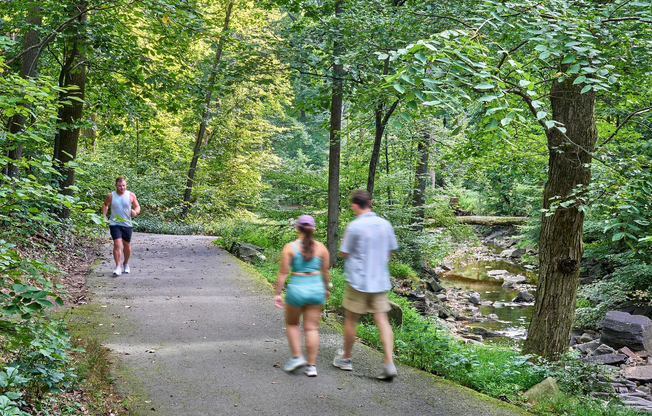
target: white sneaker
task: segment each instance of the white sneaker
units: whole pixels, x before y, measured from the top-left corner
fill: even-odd
[[[130,274],[130,268],[128,264],[125,264],[124,266],[123,273],[128,274]]]
[[[303,356],[299,356],[301,357],[294,357],[289,360],[283,367],[283,370],[287,372],[291,372],[301,367],[307,366],[307,362]]]
[[[353,370],[352,366],[352,362],[351,358],[346,359],[342,358],[343,352],[342,350],[338,350],[338,355],[334,358],[333,363],[334,366],[339,368],[342,370],[347,371],[351,371]]]
[[[317,375],[317,371],[315,366],[314,365],[312,366],[309,365],[304,368],[304,373],[309,377],[316,377]]]
[[[115,268],[112,275],[115,277],[118,276],[120,276],[122,273],[120,266],[119,266]]]
[[[395,366],[393,362],[389,362],[391,363],[384,365],[383,372],[378,378],[382,380],[391,380],[395,377],[397,377],[397,371]]]

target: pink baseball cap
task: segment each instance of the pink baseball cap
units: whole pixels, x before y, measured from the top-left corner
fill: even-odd
[[[303,215],[298,218],[297,223],[299,225],[304,227],[308,227],[315,228],[315,221],[313,217],[309,215]]]

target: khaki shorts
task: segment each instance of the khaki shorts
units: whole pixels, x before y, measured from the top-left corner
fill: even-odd
[[[357,314],[372,313],[385,313],[390,311],[391,307],[387,296],[387,292],[371,293],[366,293],[358,291],[353,288],[347,283],[342,304],[345,309]]]

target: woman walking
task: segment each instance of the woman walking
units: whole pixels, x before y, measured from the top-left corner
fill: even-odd
[[[281,256],[281,265],[276,279],[274,303],[276,307],[283,309],[285,303],[285,315],[286,332],[292,357],[283,367],[284,371],[290,372],[302,367],[307,376],[312,377],[317,375],[315,363],[319,345],[319,335],[318,331],[320,314],[332,287],[329,271],[329,252],[323,244],[314,240],[313,235],[315,224],[313,217],[307,215],[303,215],[297,220],[296,227],[299,239],[284,246]],[[303,356],[301,346],[301,334],[299,326],[301,315],[303,315],[303,325],[305,337],[305,346],[307,359]],[[286,289],[285,302],[280,295],[288,274],[291,276]]]

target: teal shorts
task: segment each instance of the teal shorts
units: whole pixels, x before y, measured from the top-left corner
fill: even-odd
[[[291,306],[298,308],[307,305],[321,305],[325,304],[326,298],[326,293],[321,274],[303,276],[293,275],[287,285],[286,291],[285,302]]]

